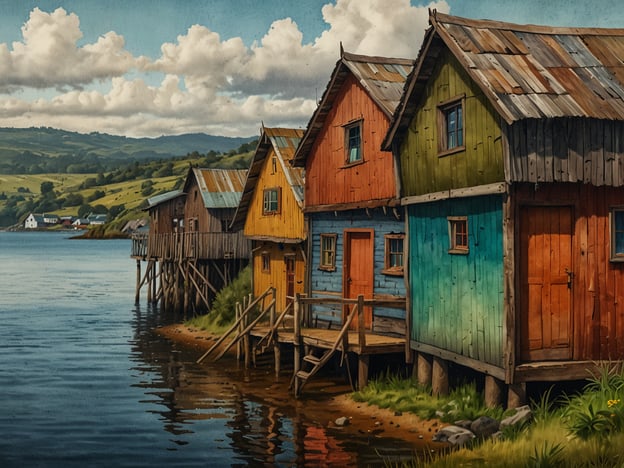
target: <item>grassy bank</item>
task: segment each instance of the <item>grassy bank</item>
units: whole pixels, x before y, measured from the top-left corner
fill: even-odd
[[[531,423],[517,427],[506,428],[499,438],[476,442],[462,448],[426,454],[402,466],[413,466],[454,467],[459,466],[544,467],[556,466],[567,467],[624,467],[624,372],[605,367],[600,374],[589,380],[587,386],[579,393],[554,397],[548,391],[537,401],[531,401],[533,416]],[[420,387],[411,380],[386,377],[372,382],[363,390],[353,394],[354,400],[394,410],[414,413],[425,419],[436,417],[450,423],[483,415],[499,418],[504,415],[502,409],[485,409],[482,398],[471,384],[461,386],[446,397],[433,398],[428,389]]]

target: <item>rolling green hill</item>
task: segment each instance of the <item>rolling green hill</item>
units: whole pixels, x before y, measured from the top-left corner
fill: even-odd
[[[144,161],[184,156],[192,152],[221,154],[229,152],[255,139],[255,137],[241,138],[223,137],[197,133],[174,136],[163,136],[156,138],[132,138],[111,135],[95,132],[84,134],[49,128],[0,128],[0,174],[73,173],[83,173],[109,171],[118,166],[120,162]]]

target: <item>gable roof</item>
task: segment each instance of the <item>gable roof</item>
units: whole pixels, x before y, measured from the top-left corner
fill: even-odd
[[[188,193],[189,188],[193,178],[197,183],[206,208],[236,208],[240,200],[245,181],[247,170],[221,169],[203,169],[191,167],[188,174],[184,185],[183,192]]]
[[[432,74],[441,51],[447,47],[485,95],[503,119],[509,124],[522,119],[535,118],[580,117],[616,120],[624,119],[624,29],[572,28],[514,24],[487,20],[475,20],[445,15],[432,10],[430,14],[430,27],[427,32],[414,69],[407,80],[405,91],[383,144],[383,149],[388,150],[396,133],[402,134],[412,118],[428,79]]]
[[[297,203],[301,209],[303,205],[303,191],[304,181],[302,168],[292,167],[290,163],[303,135],[303,130],[287,128],[268,128],[263,126],[260,138],[251,162],[238,208],[232,223],[232,228],[239,231],[244,225],[246,215],[265,161],[271,149],[274,151]]]
[[[171,191],[156,195],[147,199],[148,206],[143,210],[149,210],[161,204],[169,201],[179,197],[187,195],[180,190]]]
[[[336,97],[349,74],[353,75],[370,97],[387,116],[391,118],[402,95],[405,80],[412,68],[414,61],[407,59],[367,56],[352,54],[345,52],[341,49],[341,57],[337,62],[320,102],[309,122],[300,144],[294,156],[292,164],[296,166],[304,166],[306,158],[332,107]]]

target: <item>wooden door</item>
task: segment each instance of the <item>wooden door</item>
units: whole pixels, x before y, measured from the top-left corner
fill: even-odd
[[[359,230],[357,231],[345,231],[344,236],[344,269],[343,273],[344,295],[349,298],[356,298],[361,294],[367,299],[373,298],[374,266],[374,255],[373,230]],[[364,323],[366,329],[371,329],[373,320],[371,307],[364,308]],[[357,328],[357,318],[352,323],[352,328]],[[347,316],[352,307],[350,307],[344,311]]]
[[[521,358],[525,361],[550,360],[563,360],[570,359],[572,355],[572,294],[573,280],[572,247],[573,211],[571,206],[550,207],[522,207],[520,217],[520,238],[521,324],[520,328]]]
[[[284,257],[285,266],[286,274],[286,307],[293,302],[295,293],[295,272],[296,264],[294,255],[289,255]]]

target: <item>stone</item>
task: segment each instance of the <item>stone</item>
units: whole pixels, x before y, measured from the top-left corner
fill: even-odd
[[[532,412],[529,406],[527,405],[516,408],[516,413],[502,420],[500,424],[500,428],[502,429],[509,426],[513,426],[529,422],[532,418]]]
[[[460,447],[470,442],[475,438],[475,434],[469,430],[458,426],[451,425],[442,428],[433,436],[432,440],[439,442],[446,442],[454,446]]]
[[[482,416],[471,423],[470,429],[474,434],[476,436],[480,438],[485,438],[489,437],[493,434],[498,431],[500,426],[500,422],[492,417]]]
[[[470,425],[471,427],[472,421],[470,420],[459,420],[454,422],[454,425],[457,426],[470,430]]]
[[[349,425],[350,422],[348,417],[340,417],[335,420],[335,425],[340,427]]]

